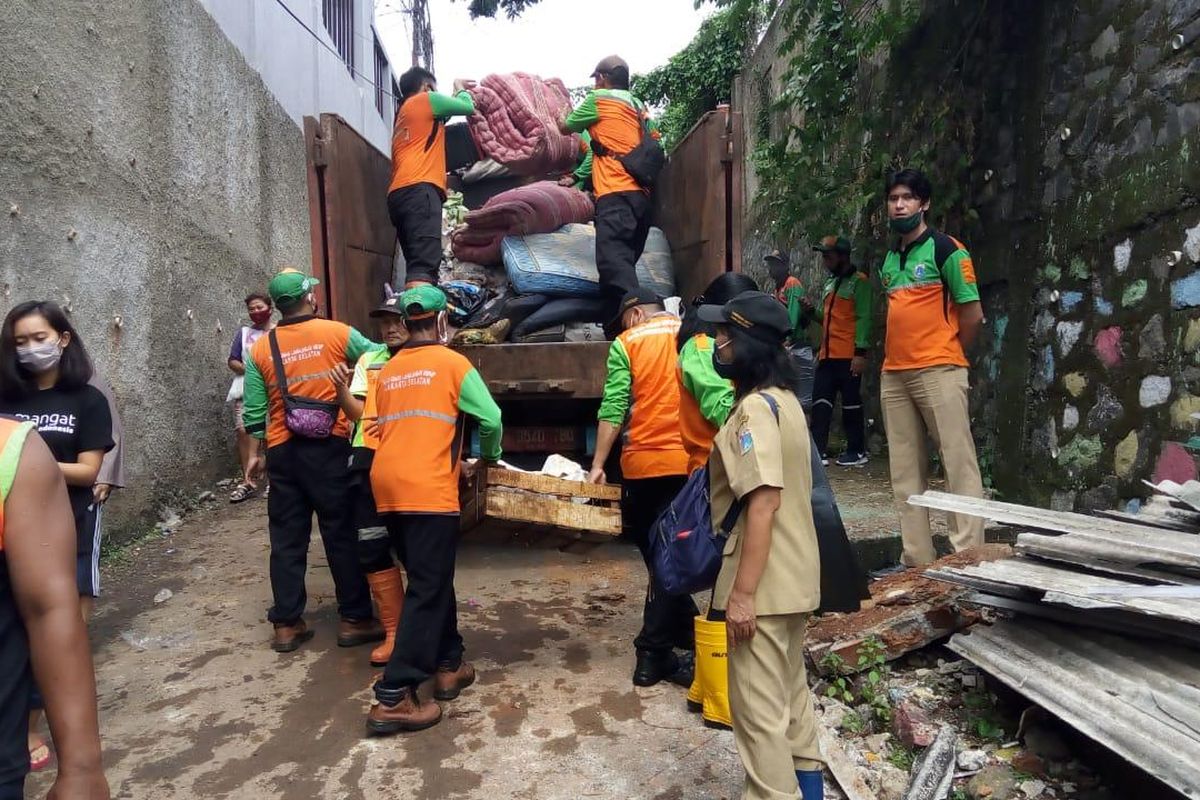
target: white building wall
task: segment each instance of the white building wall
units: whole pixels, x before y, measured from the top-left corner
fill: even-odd
[[[333,112],[339,115],[384,153],[390,153],[392,104],[385,100],[383,115],[375,106],[374,27],[374,0],[355,0],[354,76],[340,58],[324,24],[321,0],[283,0],[287,7],[320,38],[320,43],[282,8],[276,0],[198,0],[261,78],[266,86],[296,123],[301,126],[303,117]],[[378,84],[387,88],[390,99],[391,69]]]

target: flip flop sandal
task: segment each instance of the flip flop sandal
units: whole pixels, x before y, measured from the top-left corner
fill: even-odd
[[[243,502],[255,496],[258,491],[253,487],[244,483],[237,486],[230,495],[230,503],[234,504]]]
[[[30,764],[31,771],[35,772],[40,771],[49,766],[52,760],[52,755],[48,744],[44,743],[29,752]]]

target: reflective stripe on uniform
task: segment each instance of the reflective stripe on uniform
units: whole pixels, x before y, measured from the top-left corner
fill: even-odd
[[[450,424],[456,424],[458,420],[457,416],[444,414],[439,412],[428,410],[414,409],[384,416],[378,418],[378,424],[382,425],[391,422],[407,418],[418,417],[432,419]]]

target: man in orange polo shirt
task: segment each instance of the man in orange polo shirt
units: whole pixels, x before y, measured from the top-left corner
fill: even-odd
[[[596,262],[601,290],[614,312],[625,294],[638,288],[635,265],[642,255],[650,228],[651,204],[649,190],[641,185],[630,175],[616,156],[630,153],[642,140],[643,135],[659,138],[660,134],[649,118],[645,104],[630,93],[630,69],[623,59],[614,55],[600,61],[592,73],[595,88],[560,124],[560,130],[569,133],[589,132],[593,155],[591,173],[595,197]]]
[[[446,197],[446,152],[444,120],[454,116],[469,115],[475,111],[466,81],[455,80],[453,97],[436,93],[436,78],[430,71],[415,66],[401,75],[398,83],[402,98],[393,123],[392,158],[392,173],[387,200],[389,215],[395,227],[406,264],[407,286],[423,283],[436,284],[442,256],[442,206]]]
[[[348,325],[316,317],[317,303],[313,290],[319,281],[295,270],[286,268],[272,279],[267,290],[283,317],[276,328],[255,343],[246,360],[243,419],[247,433],[267,441],[267,470],[271,487],[268,502],[272,604],[267,616],[274,626],[273,650],[292,652],[313,635],[302,618],[306,603],[305,580],[313,512],[316,516],[335,588],[340,620],[337,637],[338,646],[350,647],[384,639],[384,630],[374,618],[368,586],[359,564],[354,516],[350,503],[350,423],[337,406],[336,391],[329,373],[339,364],[353,364],[363,353],[380,347]],[[305,414],[289,414],[279,384],[285,385],[290,405],[294,397],[311,408]],[[302,423],[301,417],[309,421],[319,417],[334,419],[331,427]],[[282,377],[277,372],[276,364],[282,364]]]
[[[908,169],[890,175],[885,185],[889,227],[900,237],[886,257],[880,273],[888,304],[881,396],[893,489],[901,520],[904,565],[921,566],[936,559],[928,510],[908,504],[908,498],[928,489],[929,458],[925,441],[932,438],[939,450],[949,492],[982,498],[982,481],[970,424],[967,348],[973,343],[984,321],[972,258],[961,242],[930,227],[925,220],[934,190],[928,178],[919,171]],[[950,536],[955,552],[984,543],[982,519],[964,515],[950,515]]]
[[[443,713],[437,702],[426,702],[418,696],[418,687],[430,678],[434,679],[434,700],[451,701],[475,681],[475,670],[464,658],[464,644],[458,630],[454,578],[460,513],[459,478],[469,416],[478,421],[483,461],[495,462],[501,458],[502,416],[479,373],[464,356],[444,346],[448,332],[446,295],[434,286],[418,286],[404,292],[399,300],[410,336],[382,369],[367,398],[365,415],[374,419],[378,442],[370,472],[377,510],[407,571],[408,582],[394,646],[383,675],[373,688],[378,703],[370,710],[366,726],[371,734],[385,734],[426,729],[440,722]]]
[[[663,308],[662,299],[647,289],[640,288],[627,294],[619,306],[621,326],[625,329],[610,346],[604,395],[600,409],[596,450],[589,479],[593,484],[606,482],[604,467],[628,418],[628,434],[621,453],[623,526],[634,538],[644,558],[649,576],[642,629],[634,643],[638,655],[632,682],[639,686],[652,686],[665,679],[684,686],[691,686],[694,645],[694,618],[698,612],[690,596],[670,596],[655,586],[650,549],[650,529],[686,482],[689,462],[679,428],[680,404],[679,384],[676,375],[676,338],[682,322]],[[683,659],[676,655],[674,647],[687,652]]]

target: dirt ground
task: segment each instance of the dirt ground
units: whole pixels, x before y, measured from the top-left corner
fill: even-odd
[[[670,685],[638,690],[631,685],[632,641],[639,623],[645,572],[632,546],[602,546],[583,556],[543,550],[466,547],[460,553],[457,579],[461,626],[480,681],[449,706],[444,723],[427,732],[391,738],[365,738],[364,720],[376,671],[366,663],[367,648],[340,649],[333,645],[336,617],[329,572],[316,536],[310,554],[308,619],[317,636],[296,653],[281,655],[269,650],[266,503],[259,499],[233,508],[212,499],[171,535],[155,534],[118,553],[104,564],[104,592],[93,627],[106,767],[115,798],[490,798],[631,798],[691,800],[740,797],[742,771],[730,733],[705,728],[685,707],[683,690]],[[896,528],[884,467],[877,462],[863,471],[831,470],[848,527],[856,537]],[[30,796],[48,784],[44,775],[30,778]]]

